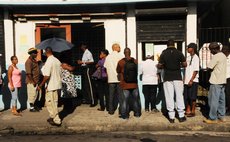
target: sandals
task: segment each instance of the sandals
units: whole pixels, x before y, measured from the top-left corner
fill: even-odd
[[[13,115],[18,116],[22,116],[22,114],[17,112],[18,111],[14,111],[13,113],[12,111]]]
[[[189,113],[191,114],[187,114],[187,117],[195,117],[195,113]]]

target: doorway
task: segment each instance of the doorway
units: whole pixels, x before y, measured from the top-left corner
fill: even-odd
[[[82,42],[84,42],[88,44],[89,49],[91,52],[93,56],[95,64],[96,63],[97,63],[99,59],[99,55],[101,50],[105,49],[105,33],[104,24],[102,23],[76,23],[71,25],[72,43],[75,45],[72,50],[73,56],[72,60],[75,62],[80,59],[81,60],[83,53],[80,49],[79,46]],[[77,75],[79,73],[77,69],[76,71]]]
[[[37,44],[46,39],[54,37],[62,38],[74,44],[74,47],[68,53],[68,57],[72,65],[77,66],[76,61],[82,58],[82,56],[83,52],[81,51],[79,47],[80,43],[85,42],[89,45],[89,49],[93,55],[95,63],[97,63],[99,59],[100,50],[105,49],[105,34],[104,23],[100,22],[98,23],[80,23],[60,24],[61,23],[55,24],[37,24],[36,27],[36,35],[35,40],[36,38],[36,45]],[[37,59],[41,61],[41,52],[40,50]],[[80,74],[79,70],[75,70],[75,74]]]
[[[69,24],[37,24],[36,26],[35,39],[35,43],[37,44],[43,41],[44,40],[55,37],[57,38],[61,38],[66,40],[70,42],[71,42],[72,38],[71,37],[71,25]],[[38,52],[37,60],[41,60],[42,56],[42,52],[40,49]]]

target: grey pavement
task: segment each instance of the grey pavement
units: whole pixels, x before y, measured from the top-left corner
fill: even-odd
[[[97,132],[108,132],[131,131],[187,131],[202,131],[225,132],[230,132],[230,116],[225,116],[225,123],[211,124],[206,124],[202,122],[205,118],[199,110],[196,110],[196,116],[192,118],[187,118],[187,122],[179,123],[177,119],[174,124],[170,124],[165,116],[161,112],[157,113],[146,112],[142,111],[142,116],[139,118],[134,117],[132,112],[130,113],[130,117],[128,120],[124,120],[118,117],[118,111],[114,115],[110,115],[105,111],[97,111],[98,106],[92,108],[87,105],[82,105],[77,107],[73,112],[65,116],[61,127],[52,126],[47,123],[48,113],[45,107],[39,112],[30,112],[27,110],[22,111],[22,117],[12,115],[10,110],[0,112],[0,133],[7,133],[40,134],[48,134],[56,133],[69,134],[74,133]],[[61,106],[58,110],[62,111]]]

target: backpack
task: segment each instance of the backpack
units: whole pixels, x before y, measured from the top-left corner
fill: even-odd
[[[135,63],[133,58],[129,60],[128,61],[125,57],[123,60],[125,61],[124,70],[124,75],[123,73],[124,81],[127,83],[137,83],[137,74],[138,76],[137,69],[137,64]]]

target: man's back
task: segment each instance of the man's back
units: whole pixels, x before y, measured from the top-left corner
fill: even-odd
[[[125,82],[124,75],[124,70],[126,62],[125,58],[122,59],[118,62],[117,69],[118,74],[119,72],[120,78],[120,85],[122,89],[135,89],[139,86],[137,86],[137,82],[131,83],[129,83]],[[129,59],[130,60],[134,60],[134,61],[137,65],[137,61],[133,58]],[[137,79],[137,74],[136,77]]]
[[[108,82],[111,83],[117,83],[119,82],[117,78],[117,74],[116,70],[118,61],[124,57],[116,51],[114,51],[106,57],[105,61],[104,66],[106,69],[108,76]]]
[[[162,53],[160,57],[160,59],[159,63],[163,65],[165,73],[164,74],[164,81],[183,80],[182,79],[180,67],[181,69],[181,66],[182,62],[186,62],[186,60],[183,54],[175,48],[174,47],[170,47],[170,48],[165,49]]]
[[[156,68],[158,62],[156,61],[151,60],[153,59],[148,59],[144,61],[141,64],[140,68],[140,72],[143,76],[142,77],[142,83],[145,84],[158,84],[158,77],[157,75],[158,71],[157,66]]]
[[[49,79],[48,88],[47,86],[48,91],[57,90],[57,89],[61,89],[61,64],[59,60],[52,55],[53,56],[48,57],[46,62],[42,69],[42,72],[44,76],[48,76],[50,77]]]
[[[226,73],[227,59],[225,55],[221,52],[218,53],[214,55],[213,55],[212,59],[208,65],[208,68],[213,69],[212,73],[211,74],[210,80],[209,80],[211,84],[225,84],[226,82]]]

